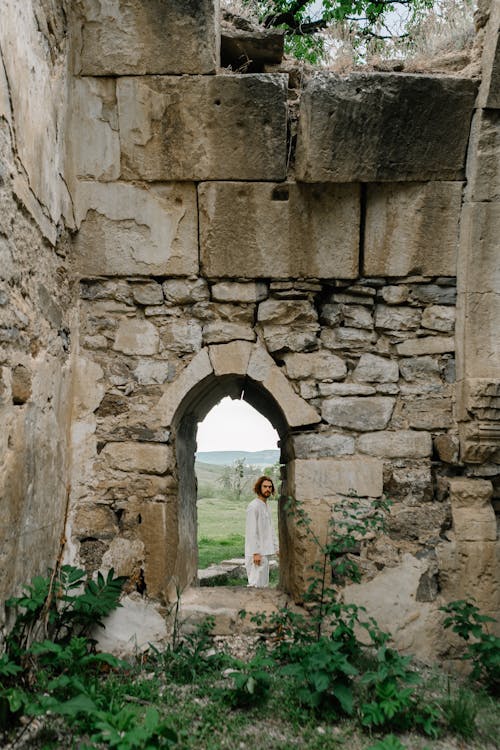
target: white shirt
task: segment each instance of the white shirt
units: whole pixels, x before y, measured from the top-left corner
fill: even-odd
[[[271,512],[266,502],[256,497],[247,507],[246,516],[245,547],[245,556],[249,557],[256,553],[263,555],[273,555],[278,549],[278,543],[273,524]]]

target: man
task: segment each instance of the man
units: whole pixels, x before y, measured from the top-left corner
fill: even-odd
[[[278,552],[278,544],[274,528],[270,509],[267,504],[268,498],[275,493],[274,484],[268,476],[260,476],[253,489],[257,497],[247,506],[246,517],[245,548],[245,565],[247,572],[249,587],[267,587],[269,583],[269,557]]]

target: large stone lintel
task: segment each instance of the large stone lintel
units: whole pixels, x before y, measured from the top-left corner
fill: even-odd
[[[81,75],[109,75],[180,74],[213,73],[218,65],[219,53],[218,16],[218,0],[197,0],[190,2],[182,0],[104,0],[96,3],[92,0],[80,0],[73,4],[73,31],[79,43],[74,44],[75,56],[75,71]]]
[[[223,182],[207,182],[199,186],[201,259],[205,273],[212,277],[245,277],[249,278],[270,277],[356,278],[358,271],[360,206],[359,185],[300,185],[293,183],[284,184]]]
[[[386,184],[368,186],[365,240],[365,262],[364,273],[368,275],[401,276],[412,274],[456,276],[456,266],[459,224],[463,182],[428,182],[428,183]]]
[[[297,180],[308,182],[454,180],[463,178],[465,157],[477,84],[470,79],[442,76],[355,73],[345,78],[325,74],[316,76],[308,83],[302,96],[297,147]]]
[[[358,496],[381,497],[383,490],[383,478],[382,474],[383,462],[378,458],[351,456],[353,457],[297,459],[291,462],[290,470],[296,499],[304,503],[310,502],[321,501],[327,498],[334,498],[340,494],[347,495],[353,492]]]
[[[75,206],[77,222],[80,230],[76,238],[77,260],[78,271],[83,275],[189,275],[198,272],[198,250],[195,187],[187,184],[151,185],[132,185],[126,182],[106,183],[83,181],[78,183],[75,195]]]
[[[126,77],[118,79],[117,88],[120,133],[122,178],[126,179],[163,180],[282,180],[286,173],[286,105],[287,75],[258,75],[170,76]]]

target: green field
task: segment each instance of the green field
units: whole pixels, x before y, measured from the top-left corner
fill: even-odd
[[[198,539],[199,567],[204,568],[211,564],[215,564],[223,560],[238,557],[244,557],[244,542],[246,507],[253,497],[252,486],[256,477],[260,475],[260,470],[253,470],[245,482],[245,488],[241,498],[237,499],[234,494],[223,490],[220,480],[225,467],[196,462],[196,471],[199,489],[197,506],[198,518]],[[271,500],[275,526],[277,530],[277,502]]]

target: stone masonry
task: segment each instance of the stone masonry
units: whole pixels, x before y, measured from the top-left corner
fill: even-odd
[[[0,391],[0,486],[8,512],[2,522],[2,596],[57,559],[66,522],[65,559],[92,572],[111,568],[127,577],[130,607],[154,605],[161,614],[177,589],[196,584],[196,491],[194,468],[196,425],[222,396],[243,397],[268,417],[279,432],[284,476],[283,493],[302,501],[316,529],[322,531],[338,505],[353,492],[364,502],[387,495],[393,503],[385,533],[359,549],[364,581],[344,591],[348,599],[365,605],[401,646],[428,660],[448,653],[439,608],[445,601],[474,594],[483,608],[496,617],[500,610],[500,547],[495,509],[500,492],[500,399],[498,235],[499,162],[498,79],[498,3],[483,8],[477,19],[485,40],[481,81],[455,76],[388,73],[310,74],[299,89],[279,65],[254,74],[220,68],[218,6],[211,0],[190,3],[128,0],[65,3],[52,0],[8,1],[0,39],[0,133],[2,137],[0,337],[2,343]],[[291,518],[280,509],[281,587],[299,602],[315,552]],[[40,109],[30,93],[38,84],[51,106]],[[296,137],[290,116],[290,101],[300,101]],[[33,72],[23,48],[38,61]]]

